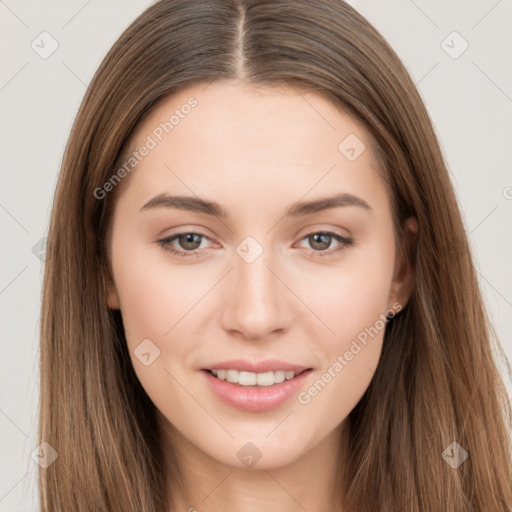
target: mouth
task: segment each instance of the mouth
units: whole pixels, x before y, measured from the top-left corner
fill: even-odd
[[[261,412],[279,408],[289,401],[294,396],[306,385],[313,370],[312,368],[302,369],[298,371],[284,370],[269,371],[262,373],[258,373],[228,369],[218,368],[214,369],[202,369],[200,373],[204,376],[205,383],[214,395],[227,405],[246,412]]]
[[[206,369],[205,372],[220,380],[226,381],[237,386],[244,387],[249,387],[256,388],[273,386],[284,382],[293,380],[304,373],[312,370],[312,367],[307,369],[296,371],[286,371],[284,370],[270,371],[258,373],[246,371],[241,371],[234,369]]]

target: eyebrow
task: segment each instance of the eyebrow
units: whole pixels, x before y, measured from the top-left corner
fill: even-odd
[[[139,211],[144,211],[160,207],[178,209],[200,213],[223,219],[229,219],[228,213],[216,202],[190,196],[171,196],[164,194],[160,194],[148,201]],[[285,214],[286,217],[300,217],[339,207],[354,206],[371,211],[372,209],[368,203],[362,199],[349,193],[342,193],[337,195],[305,202],[299,202],[294,204]]]

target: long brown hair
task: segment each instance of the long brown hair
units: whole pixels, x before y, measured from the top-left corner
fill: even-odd
[[[107,308],[105,285],[109,270],[106,238],[118,189],[99,201],[94,192],[113,176],[136,125],[162,98],[189,85],[234,79],[264,86],[286,85],[318,93],[363,123],[375,141],[391,194],[398,247],[405,240],[401,223],[412,214],[418,219],[419,234],[406,251],[415,268],[415,282],[409,303],[387,325],[381,359],[370,386],[349,417],[351,434],[349,460],[344,462],[347,479],[339,478],[340,500],[337,508],[357,512],[511,511],[512,506],[511,407],[493,355],[493,346],[503,356],[484,306],[460,212],[431,121],[414,84],[399,58],[379,33],[350,6],[339,0],[162,0],[151,6],[128,27],[104,58],[87,91],[73,125],[56,188],[48,238],[48,250],[42,297],[39,442],[47,442],[58,452],[58,459],[38,474],[42,512],[165,511],[170,499],[164,481],[165,468],[154,406],[137,379],[130,361],[120,312]],[[456,469],[444,457],[459,449],[455,442],[469,455]]]

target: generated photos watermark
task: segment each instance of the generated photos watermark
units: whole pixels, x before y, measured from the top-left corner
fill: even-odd
[[[143,158],[147,156],[164,138],[168,134],[178,126],[191,112],[193,108],[197,107],[198,103],[197,98],[191,97],[180,108],[176,108],[167,121],[162,122],[152,130],[142,145],[131,153],[117,170],[101,187],[97,187],[93,193],[96,199],[101,200],[119,184],[123,178],[127,176]]]
[[[378,335],[385,327],[388,321],[392,319],[396,314],[402,310],[402,305],[396,301],[391,308],[387,310],[386,314],[380,314],[379,317],[372,326],[366,328],[357,335],[356,339],[352,340],[349,350],[345,351],[342,355],[338,355],[336,359],[308,389],[303,391],[298,394],[297,398],[300,404],[305,405],[309,404],[313,398],[319,394],[354,358],[367,345],[368,341]]]

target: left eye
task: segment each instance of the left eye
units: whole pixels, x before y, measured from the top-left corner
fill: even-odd
[[[166,251],[180,257],[199,256],[201,253],[191,251],[196,250],[200,244],[202,238],[209,239],[206,235],[193,232],[183,232],[164,239],[158,240],[157,243]],[[306,239],[314,246],[320,246],[318,250],[313,250],[311,254],[314,256],[323,256],[338,252],[353,244],[353,239],[341,236],[333,232],[320,231],[311,233],[303,237],[301,241]],[[334,249],[326,250],[330,246],[333,239],[337,241],[340,245]],[[180,245],[187,250],[179,250],[171,243],[178,239]]]
[[[198,248],[196,246],[199,239],[203,238],[208,239],[205,235],[200,234],[191,232],[184,233],[179,233],[170,237],[158,241],[159,245],[165,250],[180,257],[197,256],[197,253],[191,253],[187,250],[188,251],[181,251],[176,249],[171,243],[175,240],[179,240],[180,244],[184,243],[184,247],[193,250]],[[199,244],[200,246],[200,239]]]
[[[333,232],[322,232],[311,233],[302,238],[302,240],[306,239],[314,246],[319,246],[320,251],[313,251],[313,256],[324,256],[341,251],[353,243],[353,239],[341,236]],[[333,239],[340,243],[336,249],[325,250],[330,246]]]

